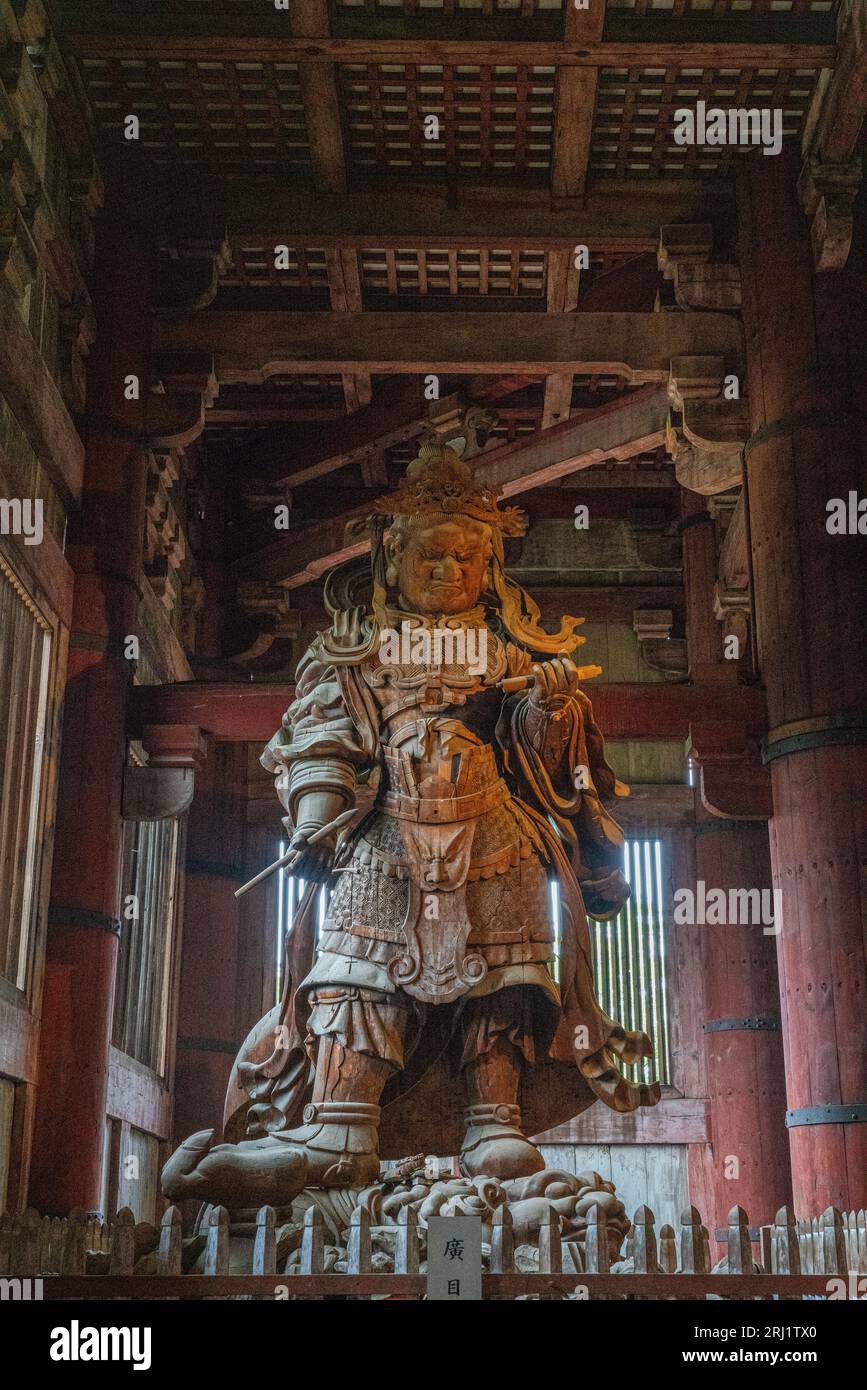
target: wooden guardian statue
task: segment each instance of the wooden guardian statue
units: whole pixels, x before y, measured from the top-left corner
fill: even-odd
[[[366,1187],[378,1179],[381,1160],[418,1152],[459,1155],[464,1174],[513,1180],[545,1167],[530,1138],[600,1101],[620,1112],[657,1103],[659,1085],[631,1084],[621,1068],[653,1053],[649,1039],[606,1017],[594,994],[586,912],[603,919],[616,915],[630,892],[619,869],[622,834],[603,803],[620,792],[571,653],[582,642],[570,617],[553,636],[541,629],[537,605],[505,574],[503,538],[524,531],[522,513],[503,507],[454,450],[433,439],[423,444],[398,493],[379,501],[372,528],[373,603],[359,609],[337,600],[333,581],[326,591],[333,625],[317,636],[299,664],[294,700],[261,759],[275,777],[292,842],[285,868],[311,883],[289,941],[287,986],[282,1004],[258,1024],[238,1054],[227,1095],[224,1144],[208,1130],[182,1144],[163,1172],[164,1190],[173,1198],[196,1196],[236,1208],[290,1202],[305,1187]],[[371,810],[345,825],[364,783],[376,787]],[[560,885],[561,929],[557,942],[551,925],[549,881]],[[322,882],[332,891],[317,941],[316,897]]]

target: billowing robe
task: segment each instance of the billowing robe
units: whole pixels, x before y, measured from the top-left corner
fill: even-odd
[[[473,676],[464,662],[423,659],[383,662],[375,623],[356,611],[316,638],[299,666],[296,696],[261,761],[277,775],[288,807],[311,786],[329,786],[351,798],[357,780],[379,783],[373,807],[341,844],[324,927],[316,943],[315,888],[310,889],[289,941],[284,1001],[254,1029],[238,1057],[227,1096],[226,1138],[282,1133],[297,1124],[309,1095],[316,1034],[334,1033],[345,1046],[387,1059],[395,1069],[382,1097],[381,1155],[394,1158],[415,1152],[455,1153],[460,1145],[459,1069],[505,1031],[524,1056],[519,1102],[527,1134],[539,1133],[581,1112],[597,1098],[620,1112],[657,1103],[659,1085],[630,1083],[620,1068],[652,1053],[650,1041],[606,1017],[594,995],[586,911],[597,917],[615,916],[630,892],[619,869],[622,834],[602,804],[616,787],[586,695],[556,697],[551,710],[538,710],[525,691],[505,696],[497,682],[529,671],[533,658],[504,632],[495,614],[480,608],[459,617],[435,620],[388,609],[391,630],[487,630],[487,666]],[[560,884],[561,934],[556,943],[550,919],[549,879]]]

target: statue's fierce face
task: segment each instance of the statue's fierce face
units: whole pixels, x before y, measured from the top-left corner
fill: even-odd
[[[464,612],[477,604],[483,587],[486,566],[491,549],[489,526],[460,516],[453,521],[435,523],[427,526],[415,523],[409,531],[394,537],[388,544],[389,563],[396,574],[401,595],[411,611],[427,615],[456,614]]]

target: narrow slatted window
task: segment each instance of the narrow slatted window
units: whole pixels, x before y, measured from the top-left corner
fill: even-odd
[[[307,887],[307,881],[280,872],[277,895],[277,929],[275,935],[275,964],[276,1002],[280,1003],[285,981],[285,957],[287,936],[293,929],[295,917]],[[324,886],[319,893],[317,923],[320,934],[324,923],[327,909],[328,891]],[[288,841],[280,841],[278,855],[282,856],[288,850]]]
[[[168,1012],[175,911],[179,829],[179,821],[126,822],[123,851],[122,927],[115,997],[113,1040],[115,1047],[162,1075],[165,1067],[166,1022]]]
[[[0,746],[4,752],[0,774],[0,974],[20,990],[26,989],[37,905],[47,773],[46,748],[52,656],[52,630],[10,568],[0,558]]]
[[[669,1008],[667,994],[662,842],[656,839],[626,839],[623,849],[623,872],[631,887],[631,897],[617,917],[608,921],[589,921],[596,995],[606,1012],[629,1029],[645,1031],[654,1043],[655,1057],[625,1069],[632,1081],[670,1080]]]

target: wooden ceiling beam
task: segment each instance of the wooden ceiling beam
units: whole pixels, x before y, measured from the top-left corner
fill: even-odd
[[[722,314],[586,313],[563,314],[490,312],[486,313],[296,313],[285,311],[207,311],[195,314],[167,314],[154,320],[154,348],[157,355],[177,360],[195,353],[213,354],[217,381],[222,385],[262,383],[275,374],[379,372],[389,374],[469,373],[534,375],[568,371],[619,376],[636,383],[668,380],[672,356],[720,355],[732,371],[742,358],[742,328],[734,318]]]
[[[347,174],[336,77],[333,64],[305,59],[298,63],[299,80],[316,187],[322,193],[339,193],[346,190]],[[324,39],[330,36],[328,0],[292,0],[289,16],[292,35],[296,39]]]
[[[661,740],[682,742],[688,737],[691,725],[723,718],[737,721],[749,738],[761,737],[767,730],[766,693],[757,687],[643,683],[589,684],[585,687],[593,703],[594,716],[609,740]],[[196,726],[219,741],[264,744],[281,726],[283,714],[294,699],[295,687],[292,683],[243,684],[195,681],[131,687],[128,702],[128,736],[137,738],[145,726],[181,724]]]
[[[408,389],[401,382],[398,394],[358,414],[351,422],[345,420],[324,435],[318,458],[281,477],[278,482],[288,488],[296,488],[332,474],[354,463],[363,465],[373,453],[413,438],[420,433],[427,420],[421,396],[421,383],[412,383]],[[460,403],[460,398],[455,396],[436,403],[440,408],[453,399],[456,408]],[[286,457],[290,453],[291,441],[288,437],[285,442]]]
[[[598,68],[582,68],[564,66],[558,69],[554,121],[554,142],[551,184],[551,190],[555,199],[578,200],[583,196],[587,178],[598,85]],[[564,41],[591,44],[601,41],[605,22],[606,0],[597,0],[590,10],[577,10],[568,2],[564,11]]]
[[[354,187],[338,198],[280,181],[221,180],[149,167],[147,160],[113,160],[107,151],[103,160],[108,197],[129,216],[138,215],[167,245],[223,238],[260,238],[264,247],[287,243],[298,246],[403,249],[417,247],[564,250],[580,242],[593,250],[609,249],[637,254],[658,249],[660,227],[672,223],[735,222],[734,192],[725,181],[672,178],[641,185],[634,181],[606,180],[589,189],[579,216],[572,208],[552,208],[548,189],[512,186],[502,195],[486,184],[460,183],[450,187],[412,183]]]
[[[316,60],[342,64],[393,64],[463,66],[544,66],[589,68],[698,67],[769,68],[787,70],[834,67],[837,51],[834,42],[732,40],[725,37],[726,29],[706,27],[708,38],[681,42],[665,41],[657,27],[642,41],[605,40],[589,44],[578,41],[487,41],[482,38],[413,38],[392,40],[379,38],[243,36],[216,33],[212,24],[208,32],[179,34],[147,31],[143,15],[135,30],[120,34],[115,20],[103,31],[69,32],[64,43],[76,55],[90,58],[203,62],[300,62]]]

